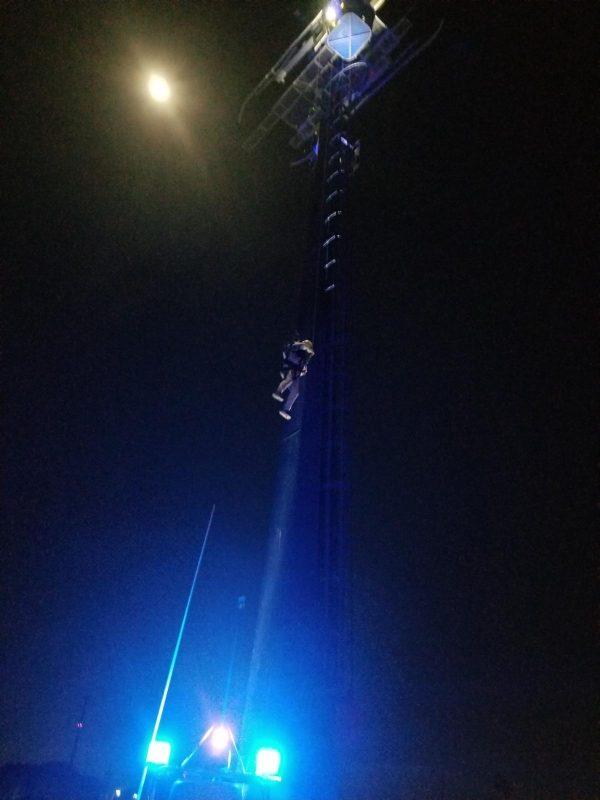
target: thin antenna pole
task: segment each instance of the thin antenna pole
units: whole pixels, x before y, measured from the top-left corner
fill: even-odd
[[[173,674],[181,643],[191,604],[200,568],[203,558],[215,511],[215,505],[213,504],[196,567],[180,627],[163,692],[150,742],[151,745],[156,739],[163,713]],[[148,764],[145,764],[137,794],[138,800],[142,800],[142,795],[148,771]]]

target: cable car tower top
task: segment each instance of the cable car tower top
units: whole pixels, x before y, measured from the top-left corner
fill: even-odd
[[[342,70],[346,75],[352,91],[345,97],[347,117],[351,117],[393,77],[431,44],[441,30],[442,22],[432,29],[430,20],[424,19],[415,3],[390,28],[376,15],[386,0],[341,0],[333,0],[316,15],[246,98],[239,112],[238,121],[242,123],[247,108],[274,82],[283,88],[280,97],[244,142],[244,148],[249,151],[257,147],[280,120],[295,132],[289,144],[298,150],[311,143],[330,105],[330,81]]]

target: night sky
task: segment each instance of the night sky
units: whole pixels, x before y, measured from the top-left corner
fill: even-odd
[[[277,379],[281,344],[294,328],[308,241],[311,174],[290,166],[289,133],[280,129],[252,156],[243,152],[235,117],[243,99],[318,8],[296,2],[8,2],[2,12],[5,97],[3,120],[3,371],[5,390],[0,762],[68,760],[83,698],[90,700],[77,766],[97,776],[125,780],[139,772],[210,507],[216,502],[216,519],[164,723],[182,757],[220,706],[238,594],[247,595],[245,645],[251,640],[264,568],[281,426],[270,394]],[[350,354],[353,554],[356,724],[364,737],[364,784],[371,780],[441,791],[489,792],[499,774],[518,784],[521,795],[544,786],[548,797],[592,796],[594,414],[592,252],[588,218],[593,196],[591,173],[591,4],[507,3],[432,4],[432,18],[446,17],[438,42],[368,105],[354,126],[363,146],[352,206],[353,288]],[[176,85],[176,106],[168,113],[146,99],[144,83],[149,69],[163,69]]]

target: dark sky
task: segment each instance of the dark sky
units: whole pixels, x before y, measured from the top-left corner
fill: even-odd
[[[287,45],[317,8],[293,3],[138,2],[6,3],[2,13],[5,88],[3,249],[5,428],[2,614],[4,692],[0,701],[0,761],[67,759],[82,698],[91,697],[79,765],[98,775],[135,775],[153,719],[207,515],[217,503],[215,526],[173,690],[172,734],[183,752],[220,702],[236,595],[248,595],[248,631],[256,615],[281,430],[270,398],[281,344],[295,324],[307,234],[310,176],[293,169],[283,130],[251,157],[242,151],[235,119],[241,101]],[[562,796],[591,790],[593,417],[592,252],[586,219],[592,202],[589,67],[593,33],[586,4],[510,3],[434,4],[431,14],[447,20],[438,42],[369,105],[355,127],[363,146],[353,205],[352,430],[353,481],[351,526],[354,554],[357,714],[376,773],[432,786],[490,787],[496,774]],[[146,101],[143,82],[150,68],[163,68],[176,84],[177,107],[168,114]]]

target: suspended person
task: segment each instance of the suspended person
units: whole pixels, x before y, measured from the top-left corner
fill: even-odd
[[[291,419],[291,410],[299,395],[300,389],[300,378],[306,375],[308,368],[308,364],[314,355],[313,343],[307,339],[303,340],[297,339],[285,346],[283,353],[283,366],[280,374],[282,379],[272,397],[279,402],[283,402],[283,406],[278,412],[286,421]],[[287,396],[284,400],[284,395],[287,391]]]

